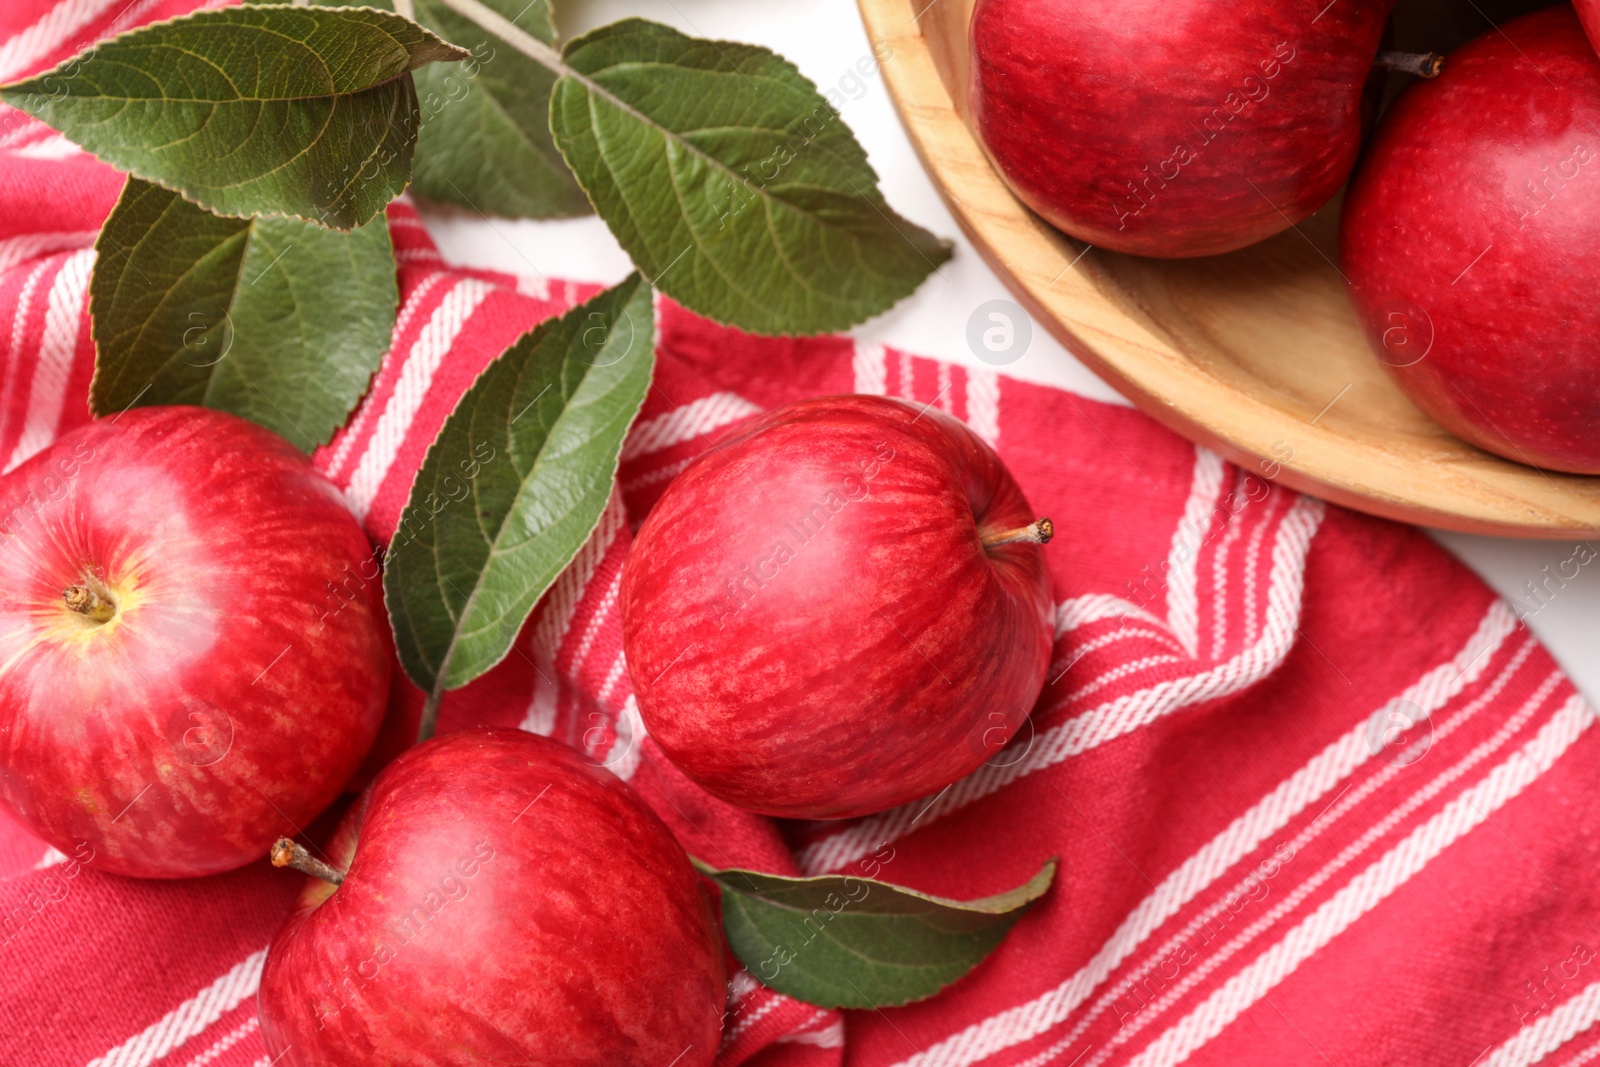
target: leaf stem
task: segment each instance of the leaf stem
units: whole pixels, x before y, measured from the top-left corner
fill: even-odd
[[[417,743],[419,744],[428,740],[434,735],[443,694],[442,671],[441,669],[441,680],[436,683],[434,688],[427,697],[421,713],[418,730]]]
[[[671,130],[627,101],[567,64],[561,53],[478,0],[438,0],[443,6],[476,23],[483,29],[503,39],[525,55],[562,78],[570,78],[592,93],[646,126],[660,130],[691,153],[718,168],[734,173],[732,169],[699,147],[690,143],[677,131]],[[738,177],[743,184],[751,186],[747,178]]]
[[[568,66],[558,51],[522,29],[514,23],[478,0],[438,0],[442,5],[477,24],[485,30],[501,38],[532,59],[558,75],[574,77],[592,89],[602,92],[587,79]]]

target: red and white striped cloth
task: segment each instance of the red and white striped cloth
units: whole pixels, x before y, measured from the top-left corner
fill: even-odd
[[[1064,859],[1057,887],[976,972],[928,1003],[876,1012],[823,1012],[766,991],[742,973],[732,981],[721,1067],[1038,1067],[1045,1064],[1585,1064],[1600,1057],[1595,871],[1600,870],[1600,753],[1589,708],[1503,602],[1418,533],[1278,490],[1122,408],[849,340],[767,340],[716,327],[663,301],[658,378],[624,454],[618,489],[596,535],[544,599],[503,665],[445,702],[443,729],[488,722],[554,734],[594,754],[635,785],[692,852],[715,864],[810,872],[859,870],[870,860],[892,881],[955,897],[979,897],[1023,882],[1052,854]],[[903,396],[948,410],[994,444],[1060,536],[1048,551],[1059,604],[1053,677],[1019,743],[936,798],[849,824],[785,825],[735,811],[697,790],[665,763],[640,726],[620,648],[616,582],[632,531],[667,483],[717,432],[754,412],[807,396],[851,390]],[[52,1067],[238,1067],[266,1063],[253,1003],[265,947],[299,882],[262,864],[226,876],[170,884],[119,879],[76,864],[0,815],[0,1063]],[[0,465],[8,468],[83,419],[93,353],[84,311],[93,240],[121,178],[20,113],[0,110]],[[318,458],[378,542],[389,536],[427,444],[473,376],[516,335],[595,288],[451,268],[441,261],[412,208],[390,209],[404,299],[391,353],[360,411]],[[118,29],[193,6],[183,0],[10,0],[0,7],[0,78],[44,68]],[[395,718],[416,715],[417,693],[403,686]],[[1393,745],[1392,726],[1421,724]]]

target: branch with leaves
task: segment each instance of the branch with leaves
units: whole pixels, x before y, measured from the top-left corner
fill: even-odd
[[[136,405],[195,402],[266,424],[308,452],[329,440],[363,396],[391,337],[397,305],[392,248],[375,215],[414,178],[418,194],[490,214],[556,218],[594,206],[652,287],[712,320],[767,334],[814,334],[842,329],[888,309],[949,257],[949,245],[892,212],[862,150],[836,110],[792,64],[758,46],[693,39],[662,25],[630,18],[558,47],[545,0],[413,0],[404,16],[355,4],[246,6],[201,12],[126,33],[40,76],[0,88],[0,98],[42,119],[131,177],[100,237],[91,304],[98,357],[91,404],[98,415]],[[476,592],[442,596],[425,620],[394,609],[407,673],[431,693],[465,684],[494,664],[556,572],[544,566],[508,595],[522,616],[497,614],[496,633],[433,648],[426,636],[443,624],[470,631],[486,603]],[[600,515],[544,533],[553,559],[569,560]],[[584,470],[592,490],[613,477],[620,434]],[[499,358],[504,361],[566,358],[528,335]],[[426,468],[408,505],[409,515],[430,507]],[[392,599],[408,584],[409,552],[387,584]],[[444,430],[451,435],[479,392],[472,391]]]
[[[547,219],[597,212],[638,268],[627,280],[518,338],[466,390],[426,455],[384,561],[384,594],[404,670],[428,694],[420,736],[431,735],[442,695],[481,676],[504,658],[536,604],[594,531],[613,489],[622,444],[652,382],[655,291],[715,321],[774,336],[836,332],[889,309],[949,258],[951,246],[892,211],[856,138],[817,88],[784,58],[757,46],[697,39],[643,19],[628,19],[559,45],[547,0],[333,0],[321,6],[290,0],[197,12],[122,34],[39,76],[0,87],[0,100],[30,113],[129,177],[99,236],[90,299],[97,358],[90,405],[97,416],[139,405],[195,404],[227,411],[271,428],[308,453],[329,441],[363,397],[390,343],[398,304],[394,252],[380,212],[404,190],[484,215]],[[766,983],[823,1006],[884,1006],[930,996],[980,962],[1052,881],[1053,862],[1019,890],[966,905],[859,878],[797,879],[703,868],[722,891],[729,944]],[[827,933],[799,959],[781,940],[795,919]]]

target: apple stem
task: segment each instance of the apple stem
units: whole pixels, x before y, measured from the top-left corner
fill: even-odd
[[[327,863],[313,856],[303,847],[287,838],[279,838],[274,844],[270,855],[272,864],[276,867],[289,867],[302,873],[322,880],[337,886],[343,883],[346,874]]]
[[[1043,545],[1048,543],[1054,535],[1053,522],[1047,518],[1041,518],[1027,526],[983,537],[982,544],[986,549],[1012,543],[1023,542]]]
[[[1376,60],[1376,66],[1384,69],[1406,73],[1428,79],[1436,78],[1443,70],[1445,63],[1445,56],[1436,52],[1420,53],[1413,53],[1389,50],[1379,51]]]
[[[85,585],[73,585],[64,590],[62,595],[69,608],[95,622],[102,623],[109,621],[116,614],[116,605]]]

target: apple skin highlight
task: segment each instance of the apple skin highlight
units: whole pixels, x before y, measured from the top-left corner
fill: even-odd
[[[995,452],[963,425],[937,410],[870,395],[803,401],[761,416],[714,443],[676,479],[646,518],[625,565],[621,591],[624,650],[643,719],[653,740],[678,767],[708,791],[748,810],[787,818],[838,819],[874,812],[936,792],[992,758],[1025,720],[1043,687],[1053,643],[1051,586],[1039,543],[984,544],[1037,518]]]
[[[707,896],[671,832],[622,780],[557,741],[516,730],[471,730],[436,738],[403,754],[380,775],[345,818],[326,856],[347,874],[339,887],[309,879],[299,907],[270,946],[259,995],[261,1026],[269,1055],[284,1067],[322,1067],[327,1064],[451,1067],[530,1062],[546,1067],[707,1067],[716,1056],[726,995],[721,941]]]

